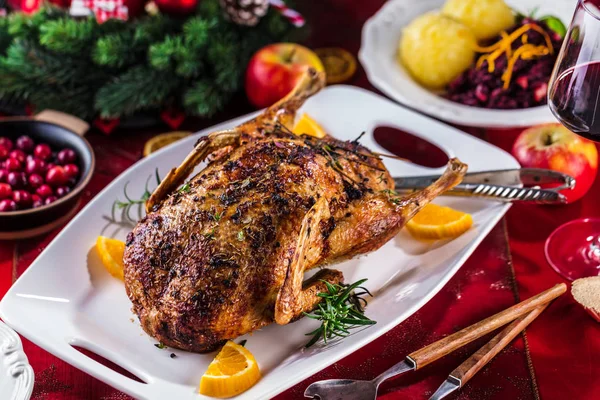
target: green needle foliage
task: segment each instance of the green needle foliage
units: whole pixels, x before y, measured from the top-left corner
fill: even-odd
[[[209,116],[223,109],[233,94],[242,88],[245,67],[253,53],[266,44],[278,41],[289,41],[303,33],[289,24],[277,11],[271,10],[256,27],[241,27],[226,20],[217,0],[200,0],[196,13],[187,18],[176,18],[165,15],[146,16],[127,22],[111,20],[99,25],[94,18],[74,19],[64,10],[48,7],[30,16],[20,13],[11,14],[8,18],[0,18],[0,105],[32,104],[38,112],[45,108],[57,109],[89,120],[99,116],[107,118],[128,116],[143,111],[160,111],[167,107],[182,108],[188,115]]]
[[[349,330],[363,326],[373,325],[375,322],[364,315],[364,307],[368,303],[362,296],[366,294],[371,295],[367,289],[361,286],[368,279],[362,279],[350,285],[338,284],[333,285],[327,282],[323,281],[327,288],[327,292],[322,292],[317,295],[323,299],[311,314],[304,313],[305,316],[322,322],[320,327],[305,335],[312,336],[311,340],[304,346],[307,348],[313,345],[322,338],[326,344],[327,340],[336,337],[344,338],[350,334]]]

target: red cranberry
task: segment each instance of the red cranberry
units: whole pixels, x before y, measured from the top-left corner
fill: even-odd
[[[57,199],[58,198],[54,196],[50,196],[48,197],[44,200],[44,204],[47,205],[52,203],[56,201]]]
[[[21,150],[17,149],[13,150],[9,153],[9,158],[13,158],[18,160],[20,163],[24,163],[26,161],[26,157],[25,153]]]
[[[7,183],[12,186],[13,189],[16,189],[25,188],[27,184],[27,178],[25,172],[20,172],[12,171],[8,173],[7,178]]]
[[[57,162],[62,165],[71,164],[75,162],[76,158],[76,153],[71,149],[66,148],[66,149],[61,150],[57,155]]]
[[[58,198],[61,198],[65,196],[70,192],[70,188],[67,186],[60,186],[62,187],[58,187],[55,191],[55,193]]]
[[[16,203],[11,199],[5,199],[0,201],[0,212],[14,211],[18,208],[17,207]]]
[[[20,209],[23,209],[28,208],[31,206],[32,202],[31,194],[28,192],[24,190],[15,190],[12,197],[14,201]]]
[[[33,208],[37,208],[44,205],[44,201],[40,196],[36,194],[32,194],[31,196],[32,202],[32,206]]]
[[[6,170],[11,171],[20,171],[21,169],[21,163],[18,159],[14,158],[10,158],[6,160],[4,165]]]
[[[8,171],[6,169],[0,168],[0,183],[3,183],[7,181],[7,179]]]
[[[55,166],[49,170],[46,174],[46,182],[52,186],[56,187],[61,186],[66,184],[68,180],[68,176],[66,175],[63,167],[59,166]]]
[[[13,142],[8,138],[6,137],[0,137],[0,146],[5,147],[8,151],[12,150],[13,146]]]
[[[3,199],[12,197],[12,190],[11,186],[6,183],[0,183],[0,199]]]
[[[44,184],[44,180],[42,176],[38,174],[31,174],[28,179],[29,183],[29,185],[32,189],[36,189],[40,187],[40,186]]]
[[[5,160],[8,156],[9,154],[9,150],[5,147],[1,145],[0,146],[0,160]]]
[[[76,178],[79,174],[79,168],[74,164],[68,164],[63,167],[63,168],[66,175],[70,178]]]
[[[36,189],[36,194],[42,197],[43,198],[47,198],[51,196],[53,196],[53,192],[52,188],[48,185],[46,184],[42,184],[41,186]]]
[[[52,153],[50,146],[46,144],[40,144],[35,147],[34,151],[34,155],[35,157],[43,160],[46,161],[51,157]]]
[[[32,138],[28,136],[24,135],[19,137],[16,141],[16,147],[21,150],[27,153],[30,153],[34,148],[35,144]]]
[[[45,172],[45,168],[46,166],[45,162],[41,160],[36,158],[34,158],[27,160],[26,163],[25,171],[30,174],[41,174]]]
[[[47,172],[48,171],[56,166],[56,164],[52,163],[47,163],[45,167],[45,171]]]

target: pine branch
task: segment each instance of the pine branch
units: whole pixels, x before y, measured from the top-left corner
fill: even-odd
[[[157,70],[164,71],[174,66],[176,59],[181,52],[185,51],[185,47],[181,36],[168,36],[162,42],[151,45],[149,49],[148,58],[151,65]]]
[[[177,32],[179,26],[179,22],[168,17],[158,14],[158,15],[142,19],[136,24],[134,35],[134,40],[137,45],[146,45],[163,40],[166,35]]]
[[[227,101],[231,98],[231,94],[223,91],[217,86],[209,80],[205,79],[197,82],[189,89],[185,92],[184,101],[185,109],[189,114],[204,117],[210,117],[223,108]]]
[[[121,68],[125,66],[131,65],[140,60],[141,56],[146,48],[142,46],[136,46],[133,37],[132,31],[123,31],[104,36],[97,41],[92,52],[92,59],[98,66],[105,66],[113,68]]]
[[[217,20],[213,18],[207,19],[197,16],[188,20],[183,26],[183,31],[186,44],[194,48],[199,49],[205,47],[208,42],[211,31],[217,24]]]
[[[103,117],[117,117],[123,115],[130,115],[141,110],[155,108],[159,108],[176,90],[182,83],[176,76],[167,75],[150,67],[139,65],[141,66],[135,66],[103,86],[98,90],[95,100],[95,107]]]
[[[55,51],[59,53],[74,55],[89,51],[92,45],[92,41],[94,38],[94,32],[97,25],[95,19],[91,18],[83,20],[77,20],[66,17],[66,18],[46,22],[40,26],[40,35],[39,40],[40,44],[51,50]]]

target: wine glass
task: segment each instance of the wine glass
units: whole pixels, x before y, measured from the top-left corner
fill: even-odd
[[[600,143],[600,0],[579,0],[570,26],[566,34],[549,84],[548,103],[551,111],[565,127],[581,136]],[[557,228],[547,239],[545,249],[546,258],[552,267],[565,278],[572,280],[584,277],[600,275],[600,219],[590,218],[581,218],[567,223]]]

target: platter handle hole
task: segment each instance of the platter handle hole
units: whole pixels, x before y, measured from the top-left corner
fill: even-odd
[[[111,361],[99,355],[94,352],[79,346],[71,345],[71,347],[78,351],[89,358],[122,375],[128,378],[143,384],[147,384],[148,383],[136,375],[127,370]]]
[[[382,125],[375,128],[373,132],[373,136],[376,143],[391,153],[399,157],[404,158],[418,165],[429,168],[440,168],[446,166],[449,160],[448,154],[436,145],[420,137],[395,127]]]

